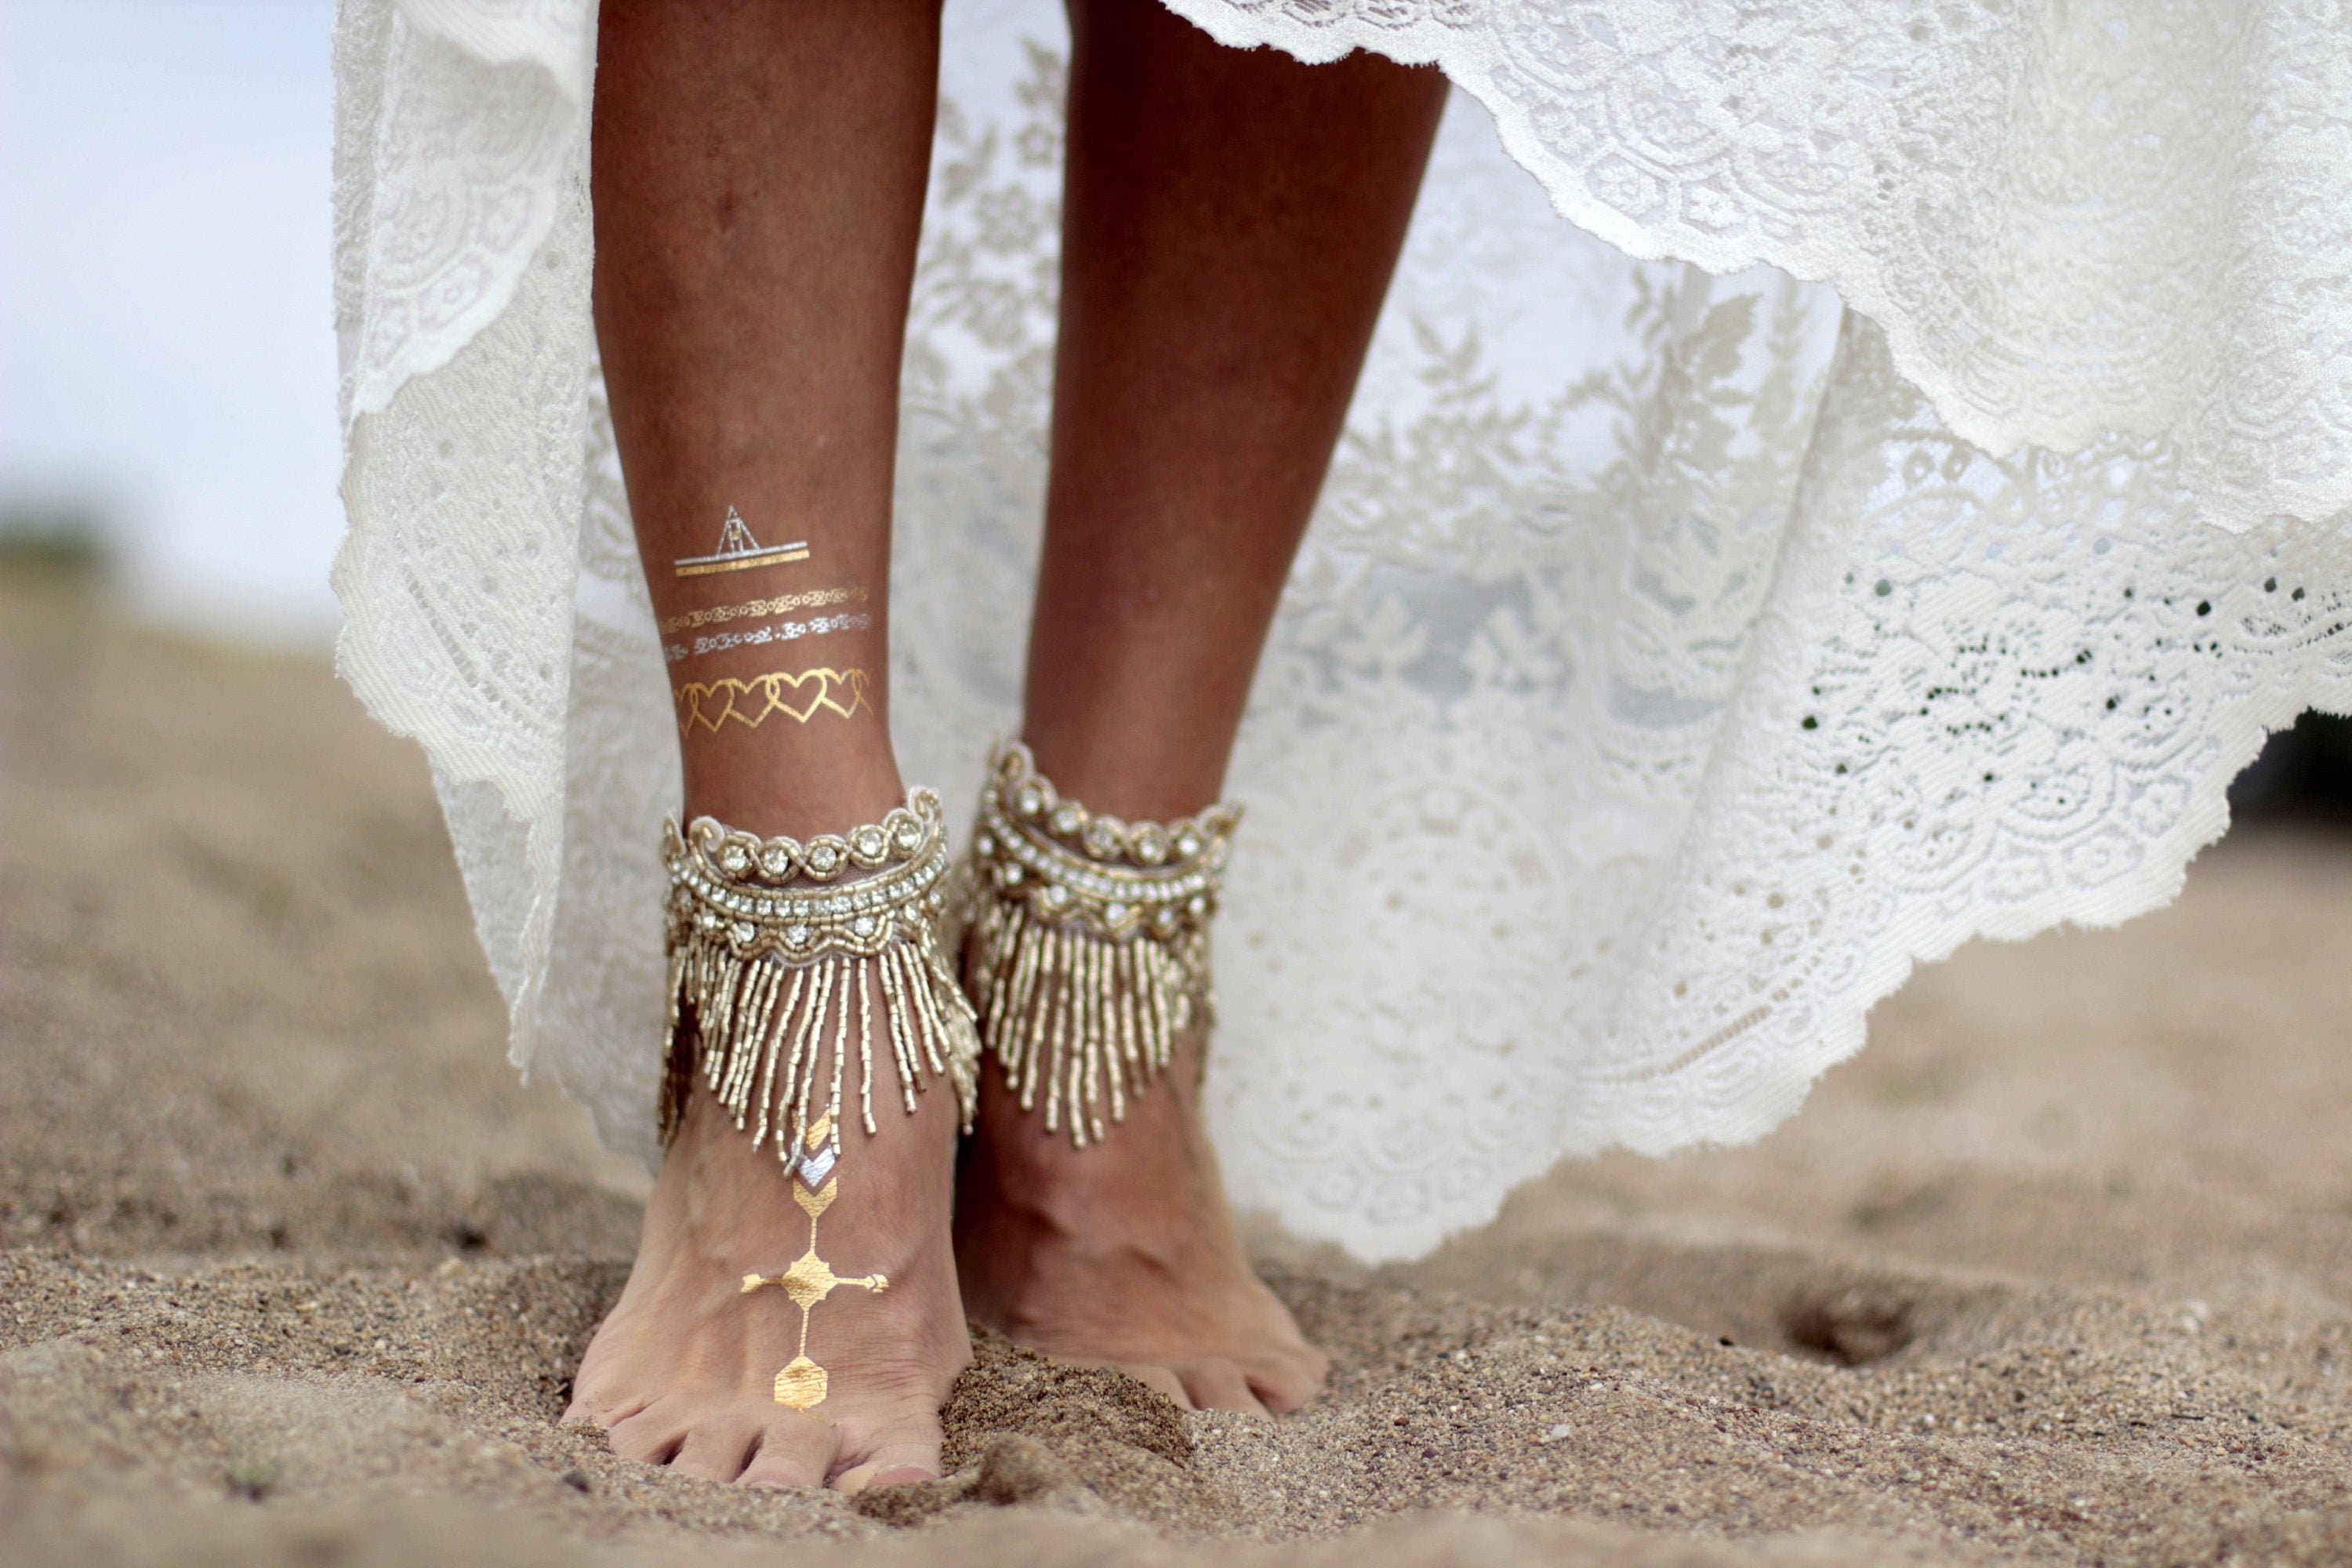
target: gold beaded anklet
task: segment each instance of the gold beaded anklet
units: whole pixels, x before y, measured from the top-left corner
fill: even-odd
[[[1179,1046],[1204,1038],[1213,1023],[1208,926],[1216,908],[1240,807],[1219,804],[1184,820],[1129,824],[1065,799],[1039,772],[1026,746],[1006,741],[993,751],[974,837],[972,909],[964,953],[964,979],[977,1012],[982,1041],[1002,1068],[1025,1111],[1043,1095],[1047,1130],[1058,1130],[1066,1113],[1074,1144],[1082,1148],[1125,1117],[1127,1102],[1168,1066]]]
[[[838,1277],[817,1251],[818,1221],[838,1194],[845,1065],[854,1047],[860,1067],[857,1116],[873,1136],[874,1032],[878,994],[904,1109],[912,1115],[925,1078],[943,1075],[954,1088],[965,1130],[972,1120],[978,1046],[973,1014],[939,946],[936,923],[946,907],[950,866],[938,795],[919,788],[879,823],[801,843],[789,837],[759,838],[702,816],[681,832],[674,818],[666,825],[669,991],[667,1062],[658,1117],[665,1145],[677,1136],[698,1078],[756,1147],[771,1139],[811,1229],[806,1252],[779,1274],[745,1276],[742,1290],[778,1286],[802,1311],[799,1353],[776,1375],[774,1401],[804,1413],[826,1398],[827,1373],[807,1355],[808,1315],[841,1284],[883,1292],[885,1276]]]

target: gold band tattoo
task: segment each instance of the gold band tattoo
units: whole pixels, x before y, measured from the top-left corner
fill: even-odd
[[[719,632],[697,636],[690,646],[683,642],[664,644],[665,661],[675,664],[688,658],[731,650],[737,647],[761,646],[835,632],[869,629],[873,617],[863,611],[826,616],[813,616],[803,620],[777,620],[746,630]]]
[[[864,604],[869,594],[865,587],[831,587],[785,595],[729,605],[697,610],[662,619],[658,630],[665,637],[683,631],[737,619],[784,615],[805,609],[822,608],[843,604]]]
[[[717,548],[709,555],[681,558],[674,563],[674,575],[683,578],[733,572],[803,561],[809,558],[809,547],[804,541],[772,546],[761,546],[731,505],[722,526]]]
[[[839,1286],[856,1286],[878,1296],[889,1288],[887,1277],[879,1272],[859,1277],[838,1276],[817,1251],[819,1219],[838,1195],[839,1178],[835,1172],[840,1152],[831,1138],[833,1124],[831,1115],[821,1115],[807,1127],[798,1158],[792,1162],[791,1185],[794,1200],[810,1219],[808,1248],[781,1275],[745,1274],[740,1290],[747,1294],[770,1286],[781,1288],[801,1310],[800,1334],[796,1356],[775,1374],[773,1402],[805,1414],[826,1399],[829,1382],[826,1370],[807,1354],[811,1312]]]
[[[870,678],[865,669],[818,668],[798,672],[775,671],[745,679],[730,677],[706,682],[689,682],[674,689],[682,735],[690,735],[698,726],[716,734],[730,720],[754,729],[779,712],[803,725],[821,710],[849,719],[860,711],[875,711],[866,696]]]

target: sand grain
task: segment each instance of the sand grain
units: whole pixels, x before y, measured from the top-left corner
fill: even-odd
[[[502,1029],[420,761],[371,726],[321,666],[174,643],[49,595],[10,589],[0,612],[0,1503],[14,1561],[228,1563],[496,1561],[507,1568],[731,1558],[790,1534],[811,1563],[2346,1563],[2352,1553],[2352,847],[2320,836],[2258,835],[2207,856],[2178,906],[2123,931],[1968,950],[1881,1008],[1869,1052],[1830,1075],[1801,1117],[1757,1148],[1654,1162],[1614,1156],[1563,1169],[1515,1197],[1499,1221],[1412,1267],[1371,1269],[1268,1236],[1261,1248],[1275,1284],[1336,1361],[1328,1396],[1281,1423],[1181,1414],[1118,1373],[1059,1368],[988,1338],[948,1410],[950,1479],[862,1497],[757,1493],[674,1478],[614,1458],[598,1432],[558,1424],[576,1356],[625,1274],[644,1177],[595,1148],[577,1110],[503,1066]]]

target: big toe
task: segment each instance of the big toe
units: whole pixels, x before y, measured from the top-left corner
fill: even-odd
[[[693,1426],[695,1411],[681,1400],[657,1400],[636,1413],[611,1424],[608,1429],[611,1449],[621,1458],[656,1465],[667,1465],[677,1452]]]
[[[561,1419],[563,1423],[586,1422],[609,1429],[644,1411],[656,1401],[651,1397],[630,1397],[625,1384],[620,1379],[583,1372],[576,1380],[572,1396]]]

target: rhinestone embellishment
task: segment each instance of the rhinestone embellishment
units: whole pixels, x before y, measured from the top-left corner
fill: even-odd
[[[1238,809],[1220,805],[1174,823],[1127,823],[1060,795],[1020,744],[1003,744],[993,756],[974,835],[977,898],[964,965],[984,1045],[1001,1064],[1024,1110],[1043,1105],[1045,1124],[1082,1146],[1124,1118],[1127,1100],[1170,1064],[1180,1043],[1203,1037],[1213,1019],[1207,939]]]

